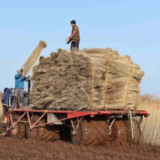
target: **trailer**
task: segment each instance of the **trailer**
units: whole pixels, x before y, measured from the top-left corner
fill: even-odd
[[[73,144],[78,145],[88,146],[101,145],[111,142],[122,144],[139,144],[141,140],[141,129],[140,125],[144,117],[148,117],[149,113],[144,110],[137,110],[137,107],[131,109],[126,107],[122,108],[117,106],[118,107],[109,107],[101,110],[92,107],[88,110],[75,111],[71,110],[45,110],[35,109],[28,107],[31,105],[30,98],[30,91],[31,83],[29,79],[28,84],[28,91],[24,95],[24,107],[19,109],[19,101],[17,96],[13,94],[10,95],[7,117],[8,121],[4,131],[0,135],[3,136],[9,136],[13,138],[26,138],[39,141],[55,141],[59,139],[72,142]],[[14,108],[12,107],[13,99],[15,100],[16,105]]]
[[[147,112],[143,110],[137,110],[137,102],[135,108],[127,108],[127,97],[129,88],[131,81],[133,68],[129,68],[129,75],[126,74],[126,86],[124,100],[125,102],[123,108],[119,106],[111,108],[105,106],[106,99],[106,95],[109,73],[108,67],[106,66],[101,69],[106,70],[101,76],[105,77],[104,78],[104,86],[103,105],[106,109],[97,109],[96,110],[97,106],[93,108],[94,96],[95,69],[96,68],[94,64],[92,64],[91,72],[90,76],[91,84],[91,106],[89,110],[73,111],[75,110],[43,110],[30,108],[30,91],[31,83],[29,79],[28,84],[28,92],[24,96],[24,102],[25,106],[20,109],[19,106],[18,97],[15,95],[11,95],[10,99],[9,108],[7,115],[8,122],[4,132],[0,135],[8,135],[13,138],[26,138],[41,141],[54,141],[59,139],[71,141],[73,144],[80,145],[89,146],[98,145],[102,145],[109,142],[113,142],[123,144],[139,144],[141,139],[141,132],[140,125],[144,117],[148,116]],[[34,65],[40,55],[41,51],[48,45],[41,40],[39,44],[28,59],[24,64],[24,72],[23,76],[25,76]],[[16,107],[12,107],[12,100],[15,99]],[[139,88],[137,90],[136,101],[138,101]],[[136,80],[137,87],[139,87],[140,79]],[[44,109],[48,107],[44,105]],[[104,59],[102,55],[101,59]],[[119,72],[119,69],[115,71]],[[43,87],[41,91],[39,92],[43,91]],[[117,55],[117,52],[114,53]]]
[[[67,111],[50,110],[46,110],[22,109],[11,109],[10,107],[8,114],[8,123],[5,131],[2,135],[8,135],[13,138],[26,138],[41,141],[54,141],[60,139],[64,140],[68,140],[77,145],[91,146],[96,145],[102,145],[108,142],[114,142],[122,144],[139,144],[141,139],[141,134],[140,125],[142,121],[143,117],[148,117],[148,113],[143,110],[125,110],[114,108],[116,109],[109,108],[105,110]]]

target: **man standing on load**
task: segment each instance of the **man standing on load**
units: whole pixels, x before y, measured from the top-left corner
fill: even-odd
[[[23,103],[24,91],[24,81],[28,81],[28,78],[24,77],[22,77],[23,70],[21,69],[22,70],[18,70],[16,75],[15,76],[15,94],[17,97],[18,99],[19,97],[19,107],[22,108],[23,107]],[[14,106],[15,108],[15,103],[13,104]]]
[[[67,44],[69,44],[71,41],[71,48],[69,49],[75,48],[79,49],[79,47],[80,35],[78,25],[77,27],[76,22],[77,21],[73,20],[71,22],[72,29],[71,36],[67,38],[66,42],[67,40]]]

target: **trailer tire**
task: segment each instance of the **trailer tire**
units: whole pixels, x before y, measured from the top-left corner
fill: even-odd
[[[19,131],[18,138],[20,138],[21,139],[26,137],[26,125],[22,123],[19,122],[18,124],[19,126]]]
[[[44,141],[55,141],[59,139],[60,139],[60,133],[58,128],[57,130],[57,126],[53,126],[55,125],[51,126],[47,126],[38,128],[38,135],[37,140]]]
[[[134,126],[135,124],[133,136],[132,138],[132,133],[131,124],[130,120],[122,119],[120,119],[115,121],[112,127],[112,139],[115,143],[124,144],[134,144],[138,145],[139,144],[141,139],[141,134],[140,125],[135,119],[134,122]]]
[[[91,121],[84,120],[79,127],[77,131],[77,134],[71,137],[72,138],[72,142],[77,145],[90,146],[99,145],[103,145],[107,142],[105,141],[109,141],[109,134],[108,129],[107,122],[102,120],[89,120]]]
[[[26,134],[28,139],[32,139],[35,140],[39,139],[38,136],[38,134],[39,128],[35,128],[31,129],[29,124],[28,122],[26,129]],[[39,118],[39,116],[37,115],[32,115],[32,117],[30,119],[31,122],[30,122],[32,126]],[[38,125],[40,123],[39,121]]]
[[[56,129],[56,126],[49,126],[51,127],[46,126],[46,125],[35,128],[34,127],[31,131],[29,124],[27,126],[27,136],[29,139],[33,139],[39,141],[54,141],[59,139],[60,138],[60,134],[58,129]],[[34,115],[31,119],[31,124],[34,124],[39,118],[39,116],[38,115]],[[43,124],[45,123],[45,119],[43,119],[39,121],[38,124],[38,125]]]
[[[9,132],[9,136],[13,138],[21,138],[19,139],[24,138],[26,137],[26,127],[24,123],[20,122],[18,122],[15,126],[15,127],[10,129]],[[13,124],[15,124],[19,118],[20,116],[15,114],[14,116],[13,114]],[[11,122],[9,122],[9,128],[11,126]]]

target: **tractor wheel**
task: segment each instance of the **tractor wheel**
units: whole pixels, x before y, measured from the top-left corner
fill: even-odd
[[[140,125],[135,119],[133,122],[133,132],[132,134],[132,129],[130,120],[121,119],[120,121],[120,119],[115,121],[112,127],[112,139],[115,143],[126,144],[138,144],[140,143],[141,135]]]
[[[109,139],[109,134],[108,130],[107,123],[106,121],[98,120],[92,120],[90,121],[84,120],[79,127],[77,131],[77,134],[72,136],[72,142],[77,145],[91,146],[96,145],[102,145],[106,143]]]
[[[18,122],[14,127],[9,130],[9,136],[13,138],[25,138],[25,132],[26,128],[25,124],[21,123],[23,122]],[[18,115],[14,115],[13,118],[13,125],[16,123],[20,116]],[[11,125],[11,121],[9,124],[9,128]]]
[[[57,131],[55,128],[57,126],[51,126],[49,127],[45,125],[46,126],[41,126],[36,128],[30,129],[29,123],[27,126],[27,137],[30,139],[34,139],[38,141],[54,141],[60,138],[60,134],[58,129]],[[38,120],[39,116],[33,116],[31,119],[31,124],[33,124]],[[45,123],[45,119],[43,119],[37,123],[39,124],[37,125],[43,124]]]

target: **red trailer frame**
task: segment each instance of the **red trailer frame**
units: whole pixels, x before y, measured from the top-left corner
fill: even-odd
[[[61,122],[63,121],[70,120],[71,122],[72,127],[73,125],[72,119],[77,118],[78,121],[81,121],[84,117],[88,116],[92,117],[99,116],[127,116],[129,112],[128,110],[109,110],[105,111],[101,110],[93,111],[68,111],[44,110],[23,109],[22,109],[9,109],[8,115],[8,119],[11,123],[11,125],[6,129],[5,134],[7,134],[10,129],[15,127],[19,122],[24,122],[29,123],[30,129],[31,129],[44,126],[45,125],[53,125],[57,122]],[[38,124],[39,121],[41,121],[43,117],[49,114],[49,113],[58,114],[62,115],[63,114],[66,116],[62,118],[57,120],[52,121],[48,123]],[[142,121],[143,116],[144,117],[148,117],[149,113],[144,110],[131,110],[134,115],[136,116],[140,116]],[[31,123],[31,120],[30,113],[35,114],[33,113],[41,114],[41,115],[37,121],[33,123]],[[15,123],[13,123],[13,119],[12,117],[14,113],[17,114],[21,115]],[[22,121],[22,119],[25,117],[27,117],[27,119]]]

